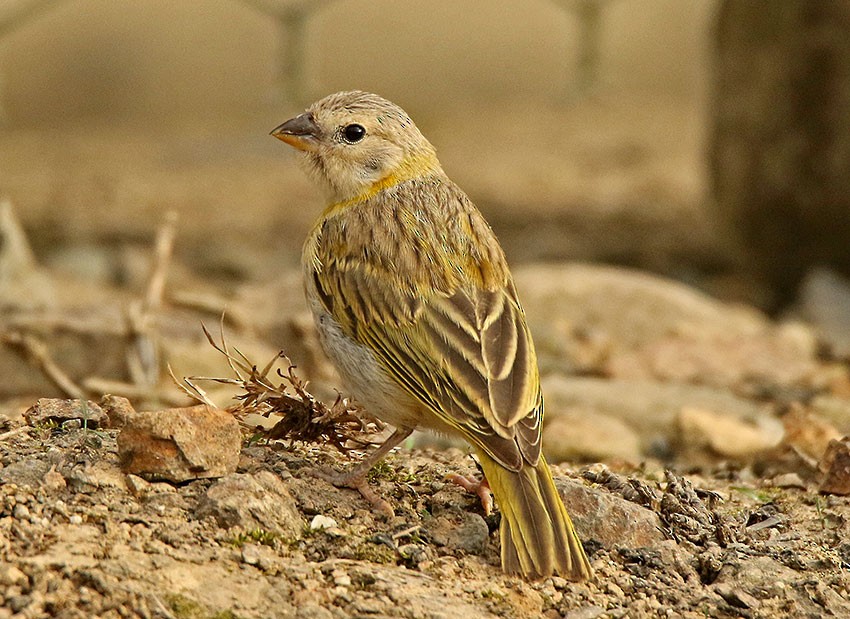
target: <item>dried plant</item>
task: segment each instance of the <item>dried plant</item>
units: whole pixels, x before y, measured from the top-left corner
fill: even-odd
[[[226,409],[241,419],[251,412],[265,416],[278,415],[282,418],[270,429],[260,431],[266,439],[294,440],[309,443],[329,443],[344,453],[376,443],[371,437],[383,430],[384,426],[379,420],[370,417],[348,400],[339,395],[333,405],[328,406],[307,391],[307,383],[297,376],[288,357],[281,351],[261,369],[237,349],[228,347],[222,329],[221,342],[216,342],[206,327],[202,325],[203,331],[211,345],[226,358],[235,378],[187,377],[179,382],[172,372],[172,377],[181,389],[194,399],[211,406],[215,405],[196,381],[209,381],[237,386],[242,392],[235,396],[238,403]]]

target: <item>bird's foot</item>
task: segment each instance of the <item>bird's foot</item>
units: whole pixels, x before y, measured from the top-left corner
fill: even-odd
[[[486,477],[479,480],[458,474],[450,474],[446,476],[446,480],[463,488],[467,491],[478,496],[486,516],[491,515],[494,505],[492,492]]]
[[[353,489],[358,491],[374,510],[390,518],[394,517],[394,511],[390,503],[386,500],[368,484],[366,473],[356,469],[347,473],[332,472],[316,470],[312,471],[313,475],[330,483],[336,487]]]

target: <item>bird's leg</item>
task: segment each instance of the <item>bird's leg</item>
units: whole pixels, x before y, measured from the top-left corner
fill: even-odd
[[[451,482],[478,496],[486,516],[490,515],[494,506],[492,492],[485,476],[479,480],[454,473],[446,476],[446,480]]]
[[[354,467],[353,469],[342,474],[325,476],[332,484],[338,487],[345,487],[357,490],[375,509],[391,517],[394,513],[392,506],[369,486],[367,479],[368,472],[394,448],[402,442],[412,433],[412,429],[397,428],[380,447]]]

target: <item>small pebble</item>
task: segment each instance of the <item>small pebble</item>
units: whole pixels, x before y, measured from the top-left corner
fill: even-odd
[[[310,530],[314,531],[318,530],[334,528],[338,527],[338,523],[332,518],[319,514],[314,516],[310,524]]]
[[[241,558],[243,562],[249,565],[256,565],[260,562],[260,557],[257,546],[253,544],[246,544],[242,547]]]
[[[53,468],[43,476],[42,483],[43,487],[49,491],[58,491],[64,489],[66,485],[65,477]]]
[[[78,514],[74,514],[70,516],[69,520],[70,524],[77,525],[82,524],[83,520],[82,518],[83,517]]]
[[[28,582],[28,577],[21,570],[14,566],[8,565],[0,569],[0,583],[4,586],[22,585]]]
[[[616,584],[612,582],[608,582],[606,585],[606,591],[611,595],[615,597],[620,600],[625,598],[625,594],[623,590]]]
[[[30,510],[26,505],[22,504],[17,504],[14,508],[13,512],[13,516],[17,519],[22,520],[28,519],[30,515]]]
[[[553,586],[557,589],[563,589],[567,586],[568,582],[564,577],[554,576],[551,578]]]
[[[131,474],[127,474],[125,479],[128,488],[133,495],[137,497],[142,496],[149,491],[151,484],[139,476]]]
[[[771,480],[771,485],[780,488],[795,488],[806,489],[806,484],[797,473],[791,472],[778,475]]]
[[[345,571],[341,570],[334,570],[332,573],[332,577],[335,585],[343,587],[349,587],[352,583],[351,577]]]

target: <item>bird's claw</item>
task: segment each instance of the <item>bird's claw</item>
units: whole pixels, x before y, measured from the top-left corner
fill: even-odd
[[[479,480],[452,473],[446,476],[446,480],[463,488],[467,491],[478,496],[485,514],[485,516],[489,516],[492,512],[494,504],[492,492],[486,477]]]
[[[390,503],[382,497],[369,485],[366,476],[358,471],[346,473],[331,472],[322,470],[312,470],[311,474],[316,477],[324,480],[339,488],[347,488],[357,490],[367,502],[369,502],[373,509],[389,518],[394,517],[394,511]]]

